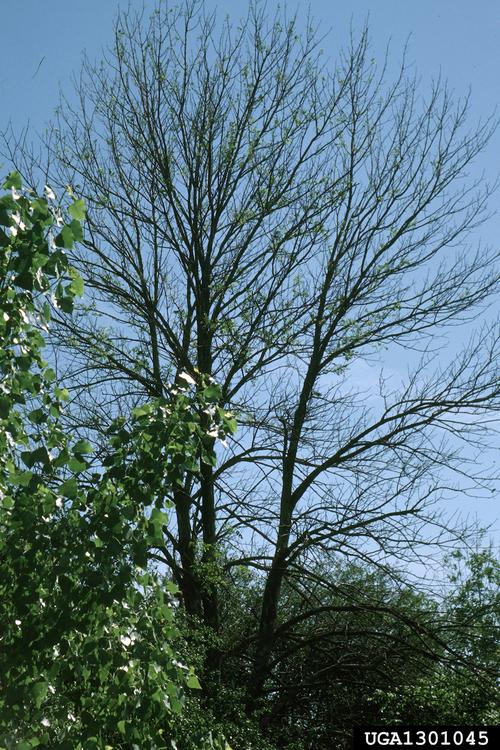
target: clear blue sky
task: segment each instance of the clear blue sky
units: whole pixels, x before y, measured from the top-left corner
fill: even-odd
[[[421,86],[424,93],[433,77],[441,73],[457,95],[472,91],[472,115],[479,118],[489,115],[500,103],[500,0],[341,0],[313,0],[297,4],[294,0],[287,4],[290,9],[310,7],[312,15],[325,31],[331,29],[331,34],[324,44],[325,52],[334,57],[337,49],[346,43],[351,22],[356,30],[368,17],[375,57],[380,59],[390,38],[395,63],[404,44],[410,36],[409,60],[421,76]],[[34,128],[41,130],[56,106],[59,88],[69,91],[71,73],[78,71],[83,49],[93,58],[99,56],[100,50],[110,41],[114,16],[119,5],[126,7],[128,0],[59,0],[11,2],[0,0],[0,45],[3,61],[0,71],[0,130],[4,129],[10,118],[18,132],[29,119]],[[500,128],[477,169],[494,178],[500,170]],[[235,17],[246,8],[246,2],[207,0],[207,5]],[[482,239],[493,242],[500,234],[500,219],[482,230]],[[142,0],[130,0],[130,7],[142,7]],[[145,0],[146,8],[153,7],[155,0]],[[267,0],[270,9],[276,6],[276,0]],[[0,160],[0,174],[5,171]]]
[[[500,2],[495,0],[370,0],[312,0],[297,5],[311,8],[313,16],[325,30],[332,28],[331,43],[325,43],[325,51],[334,53],[337,46],[345,43],[351,19],[356,29],[369,17],[375,52],[381,53],[388,39],[392,38],[395,54],[411,34],[410,59],[421,73],[423,86],[440,71],[457,92],[463,92],[470,84],[473,94],[473,111],[479,115],[488,114],[494,106],[500,104]],[[77,70],[84,48],[93,58],[110,39],[113,19],[120,0],[59,0],[11,2],[1,0],[0,46],[3,62],[0,71],[0,128],[11,116],[18,127],[29,118],[38,127],[49,117],[57,100],[59,84],[66,88],[71,72]],[[246,6],[245,2],[207,0],[207,4],[234,15]],[[491,148],[490,161],[500,163],[500,133]],[[142,7],[142,0],[130,0],[131,7]],[[145,0],[146,7],[152,7],[152,0]],[[269,0],[268,5],[271,9],[277,2]],[[297,3],[289,1],[288,6],[293,9]]]
[[[420,75],[422,94],[426,92],[432,79],[441,73],[457,96],[471,90],[471,118],[487,117],[496,108],[500,110],[500,0],[342,0],[310,0],[299,5],[294,2],[287,3],[289,9],[310,7],[313,18],[321,24],[321,29],[332,32],[324,44],[325,53],[334,58],[336,50],[347,42],[350,24],[358,30],[369,17],[374,57],[380,59],[390,38],[395,63],[404,44],[410,38],[408,59]],[[98,57],[101,49],[111,40],[113,19],[121,0],[25,0],[18,2],[1,1],[0,45],[3,61],[0,71],[0,130],[4,129],[10,119],[18,132],[29,120],[34,130],[42,130],[57,103],[59,89],[69,92],[71,74],[78,71],[83,49],[93,58]],[[476,169],[493,179],[500,171],[500,128]],[[246,8],[246,2],[207,0],[207,5],[235,17]],[[477,234],[487,243],[500,243],[500,216],[496,216]],[[492,502],[476,505],[480,517],[490,522],[499,515]],[[142,0],[130,0],[130,7],[142,7]],[[0,176],[10,168],[0,160]],[[154,0],[145,0],[146,9],[154,6]],[[277,6],[275,0],[268,0],[269,10]]]

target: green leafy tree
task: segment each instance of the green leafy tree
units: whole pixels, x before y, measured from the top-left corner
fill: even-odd
[[[500,628],[500,569],[498,560],[489,549],[466,557],[460,551],[450,557],[452,589],[445,601],[445,611],[453,649],[463,658],[461,662],[436,664],[425,668],[410,681],[394,686],[386,691],[377,691],[376,701],[382,721],[397,721],[401,723],[496,725],[500,721],[498,676],[500,668],[500,656],[498,646],[498,635]]]
[[[405,587],[384,572],[372,573],[368,567],[350,564],[316,571],[319,578],[330,577],[330,596],[326,599],[322,585],[310,595],[318,601],[313,620],[299,592],[292,586],[284,586],[276,666],[261,708],[261,733],[257,735],[254,727],[246,727],[245,738],[248,742],[253,728],[252,746],[297,750],[340,750],[352,745],[352,727],[361,724],[460,724],[485,725],[498,723],[499,621],[498,594],[498,562],[488,551],[468,557],[455,555],[445,599]],[[243,572],[224,588],[224,619],[228,644],[238,635],[239,641],[252,640],[262,581]],[[225,643],[227,658],[216,698],[212,703],[215,715],[225,720],[224,731],[236,748],[248,747],[231,725],[235,721],[245,727],[244,705],[245,661]]]
[[[68,207],[69,222],[65,222],[49,187],[43,199],[22,191],[19,175],[13,172],[2,186],[11,191],[0,199],[0,370],[2,377],[0,404],[0,613],[3,628],[0,644],[0,744],[8,750],[39,747],[64,748],[170,748],[175,735],[174,721],[185,700],[186,689],[200,687],[193,670],[179,661],[180,636],[172,604],[177,589],[147,568],[148,549],[163,545],[162,527],[167,521],[168,495],[188,471],[198,471],[198,459],[212,461],[210,432],[222,436],[235,425],[215,404],[209,425],[200,424],[199,412],[217,400],[218,388],[200,378],[196,394],[190,394],[187,386],[136,409],[126,425],[123,418],[109,428],[110,449],[104,471],[89,471],[92,447],[87,439],[72,440],[61,427],[60,416],[69,392],[56,385],[56,375],[43,358],[44,336],[51,318],[51,306],[65,313],[72,312],[75,296],[84,292],[80,275],[69,265],[65,251],[82,238],[83,202],[76,199]]]

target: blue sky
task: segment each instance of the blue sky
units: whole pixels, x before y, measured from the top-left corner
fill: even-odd
[[[484,118],[500,107],[500,4],[499,0],[407,0],[311,0],[298,6],[293,1],[287,4],[290,9],[310,7],[312,16],[324,31],[332,30],[323,45],[326,54],[334,58],[337,50],[347,43],[350,24],[357,30],[369,19],[374,57],[381,60],[387,43],[391,39],[392,58],[397,65],[403,45],[409,39],[408,60],[420,76],[422,94],[426,93],[432,80],[441,74],[458,97],[471,90],[471,120]],[[98,57],[102,48],[111,40],[113,21],[117,8],[129,4],[118,0],[59,0],[12,2],[1,0],[0,47],[4,61],[0,71],[0,131],[11,121],[17,134],[29,121],[34,131],[43,129],[58,102],[59,89],[69,93],[72,72],[77,74],[83,50],[92,58]],[[492,180],[500,171],[500,127],[476,167],[476,175],[483,173]],[[485,243],[500,243],[500,216],[495,216],[477,234]],[[207,0],[207,5],[235,17],[245,10],[246,2]],[[499,515],[493,504],[483,503],[476,505],[479,516],[490,523]],[[0,176],[8,171],[9,165],[0,159]],[[129,0],[131,8],[142,7],[142,0]],[[154,6],[153,0],[145,0],[146,9]],[[497,209],[499,193],[490,208]],[[278,3],[268,0],[268,6],[271,10]]]
[[[375,53],[380,55],[387,41],[391,38],[395,56],[410,35],[410,60],[421,74],[423,89],[440,71],[458,94],[471,87],[473,112],[478,116],[489,114],[500,102],[500,4],[497,0],[480,0],[474,3],[469,0],[393,0],[310,0],[304,7],[310,6],[313,18],[321,22],[321,29],[332,30],[331,37],[325,43],[325,52],[334,54],[336,48],[346,42],[351,19],[355,28],[359,28],[368,16]],[[72,72],[77,70],[84,48],[94,58],[111,37],[112,22],[120,0],[49,0],[43,3],[38,0],[25,0],[21,3],[1,1],[0,43],[3,59],[0,74],[0,128],[11,118],[18,128],[29,118],[35,127],[41,127],[49,117],[56,103],[60,84],[66,89]],[[207,0],[207,5],[235,15],[247,3]],[[500,133],[498,133],[486,163],[491,165],[500,162]],[[142,0],[130,0],[131,7],[142,7]],[[152,0],[145,0],[146,8],[153,6]],[[270,0],[267,5],[271,8],[277,4]],[[295,2],[289,2],[289,8],[295,8]]]
[[[500,5],[499,0],[480,0],[474,3],[469,0],[393,0],[310,0],[303,8],[310,7],[313,18],[321,22],[321,29],[332,30],[331,37],[325,41],[325,52],[333,54],[346,41],[350,23],[359,28],[368,16],[375,53],[381,54],[388,39],[392,39],[395,60],[398,52],[410,35],[410,60],[421,74],[423,89],[440,71],[458,94],[471,87],[473,112],[478,116],[488,115],[500,102]],[[41,127],[50,115],[56,103],[60,84],[67,90],[71,72],[77,70],[83,49],[94,58],[111,37],[112,22],[120,0],[50,0],[44,3],[34,0],[15,3],[2,0],[1,7],[0,43],[4,62],[0,75],[0,128],[10,117],[18,128],[29,118],[35,127]],[[247,2],[207,0],[207,5],[235,16],[244,11]],[[500,133],[498,133],[485,164],[492,166],[500,160]],[[130,0],[131,7],[142,7],[142,0]],[[153,6],[152,0],[145,0],[146,8]],[[289,2],[288,8],[296,8],[296,2]],[[269,0],[268,5],[271,9],[277,3]]]
[[[381,60],[387,43],[391,40],[392,58],[396,65],[403,45],[409,39],[408,59],[420,76],[422,93],[426,92],[433,78],[441,74],[458,97],[471,89],[471,119],[488,117],[497,107],[500,113],[500,4],[497,0],[418,0],[311,0],[302,4],[293,2],[287,4],[290,9],[310,7],[312,16],[329,35],[324,44],[325,53],[335,58],[336,50],[347,42],[350,24],[358,30],[368,17],[375,58]],[[0,130],[4,130],[10,119],[17,133],[29,120],[33,129],[42,130],[57,104],[59,90],[70,91],[71,75],[78,71],[84,49],[91,58],[99,57],[101,49],[111,40],[113,20],[119,6],[127,7],[127,0],[48,0],[44,4],[38,0],[25,0],[21,3],[0,0],[1,17],[0,32],[0,47],[4,61],[0,71]],[[489,178],[494,178],[500,170],[500,127],[477,167],[478,172],[484,171]],[[227,0],[207,0],[207,5],[235,17],[246,8],[246,3]],[[482,240],[493,243],[500,234],[500,219],[496,219],[481,231]],[[132,8],[142,7],[143,0],[129,0]],[[145,8],[152,8],[155,0],[144,0]],[[268,0],[269,9],[277,6],[276,0]],[[6,172],[0,158],[0,172]]]

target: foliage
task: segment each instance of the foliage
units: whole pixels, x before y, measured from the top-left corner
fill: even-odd
[[[56,308],[71,313],[74,297],[83,291],[80,275],[67,262],[65,250],[82,237],[83,203],[78,200],[68,205],[69,224],[52,204],[50,188],[44,199],[23,193],[19,176],[12,173],[3,186],[12,191],[0,200],[1,244],[0,332],[3,344],[1,355],[0,488],[1,509],[0,524],[0,609],[3,628],[0,650],[0,740],[7,749],[42,746],[69,748],[170,747],[174,719],[184,704],[186,688],[200,688],[194,672],[176,658],[180,634],[174,620],[172,598],[177,589],[146,568],[147,548],[161,543],[169,492],[187,471],[198,471],[195,456],[210,462],[213,437],[234,429],[234,421],[217,407],[217,387],[200,377],[196,396],[188,397],[188,384],[179,386],[166,398],[136,409],[126,430],[123,418],[110,427],[110,451],[103,471],[90,472],[91,445],[86,439],[72,440],[63,431],[58,418],[69,393],[55,384],[55,374],[42,358],[43,338],[51,317],[48,297]],[[200,409],[210,409],[209,429],[201,426]]]
[[[331,597],[319,599],[314,616],[307,616],[304,604],[294,587],[285,587],[280,614],[282,625],[279,644],[275,649],[277,668],[259,712],[244,717],[245,695],[241,689],[252,654],[251,636],[259,586],[259,579],[240,576],[225,587],[224,652],[228,655],[220,680],[211,688],[216,694],[211,701],[213,724],[225,722],[223,730],[237,750],[248,745],[293,750],[326,750],[349,747],[353,726],[360,724],[495,724],[498,720],[499,621],[498,596],[498,563],[489,552],[462,559],[465,564],[452,568],[445,600],[402,586],[389,575],[371,573],[366,566],[348,565],[330,569]],[[241,727],[248,718],[261,723],[260,735],[248,724],[242,741],[231,727],[231,721],[241,711]],[[211,687],[202,679],[206,692]]]
[[[445,609],[451,634],[449,645],[463,660],[461,664],[452,665],[438,664],[431,668],[424,669],[411,681],[386,691],[378,691],[376,699],[382,720],[389,720],[403,724],[424,723],[432,724],[497,725],[500,721],[498,676],[500,667],[498,640],[500,629],[500,564],[490,549],[473,554],[467,558],[460,552],[455,553],[448,559],[451,567],[450,580],[453,587],[445,602]]]

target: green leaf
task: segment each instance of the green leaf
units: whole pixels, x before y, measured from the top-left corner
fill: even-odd
[[[58,305],[62,311],[68,313],[72,313],[74,308],[73,295],[70,293],[70,296],[66,296],[58,298]],[[66,292],[71,292],[70,285],[68,285],[65,290]]]
[[[78,296],[82,296],[84,292],[84,285],[82,277],[80,275],[74,268],[70,267],[68,270],[69,274],[72,279],[70,286],[70,289],[72,293]]]
[[[19,356],[15,358],[16,365],[20,370],[25,371],[29,371],[32,364],[32,359],[28,356]]]
[[[33,477],[33,472],[29,471],[22,471],[17,470],[9,472],[9,480],[13,485],[27,487],[31,481]]]
[[[150,522],[154,528],[154,538],[162,538],[162,527],[168,523],[168,514],[161,510],[157,508],[153,508],[150,518]]]
[[[33,684],[32,691],[36,707],[40,708],[41,705],[46,696],[48,689],[48,683],[45,681],[40,681]]]
[[[20,175],[17,171],[12,171],[7,177],[5,181],[2,185],[3,189],[7,189],[14,188],[18,190],[22,188],[22,179]]]
[[[81,242],[83,239],[83,233],[81,224],[77,220],[73,220],[69,225],[72,231],[74,240],[76,242]]]
[[[43,318],[45,323],[49,323],[51,318],[51,310],[49,305],[46,301],[43,306],[43,313],[42,311]]]
[[[197,677],[195,674],[192,673],[188,675],[186,682],[187,687],[191,689],[201,689],[201,686]]]
[[[60,494],[69,499],[73,499],[77,496],[78,490],[78,484],[76,478],[72,477],[62,483],[59,489]]]
[[[62,229],[60,233],[56,236],[54,242],[57,247],[61,247],[67,249],[72,249],[74,244],[74,237],[73,232],[70,226],[66,224]]]
[[[70,205],[68,209],[68,213],[78,222],[84,221],[86,212],[86,208],[85,203],[82,199],[77,199],[74,203]]]
[[[124,720],[121,720],[117,722],[117,727],[120,733],[125,734],[126,730],[126,725]]]
[[[155,524],[164,524],[168,522],[168,514],[160,509],[158,508],[153,508],[151,513],[150,520]]]
[[[87,468],[87,464],[83,461],[79,461],[76,457],[72,457],[68,463],[68,468],[75,473],[79,473],[83,472]]]
[[[169,699],[170,707],[173,713],[178,714],[182,711],[182,704],[178,697],[178,692],[176,687],[173,683],[169,683],[166,687],[166,691],[168,695]]]
[[[25,451],[21,453],[21,458],[23,462],[28,468],[32,468],[33,465],[38,462],[42,462],[46,466],[50,466],[50,457],[47,450],[44,446],[42,446],[32,451]]]
[[[1,229],[0,230],[0,247],[7,247],[10,243],[10,239],[5,232]],[[0,224],[4,224],[2,212],[0,209]]]
[[[12,226],[12,221],[5,205],[0,202],[0,225],[5,226]],[[4,232],[3,234],[6,239],[6,243],[4,246],[10,245],[10,240]],[[1,201],[6,199],[0,199]]]
[[[12,404],[11,399],[5,396],[0,396],[0,418],[7,418],[9,414]]]
[[[37,425],[41,424],[47,420],[47,416],[44,410],[39,408],[30,412],[28,416],[30,422]]]
[[[33,275],[27,271],[18,274],[13,281],[14,285],[22,289],[30,291],[33,289]]]
[[[221,390],[220,386],[213,384],[208,386],[203,390],[202,394],[205,399],[210,402],[216,402],[220,400],[221,396]]]
[[[146,404],[144,405],[139,407],[135,407],[132,411],[132,415],[137,418],[143,416],[147,415],[151,413],[151,406],[150,404]]]
[[[53,460],[54,467],[59,468],[67,465],[69,461],[70,457],[69,451],[65,448],[60,451],[59,455]]]
[[[207,465],[215,467],[217,463],[217,459],[215,453],[206,449],[202,449],[201,455],[201,459],[203,463],[207,464]]]
[[[93,453],[93,448],[90,442],[86,439],[82,439],[77,441],[73,447],[74,453],[81,454],[89,454]]]

